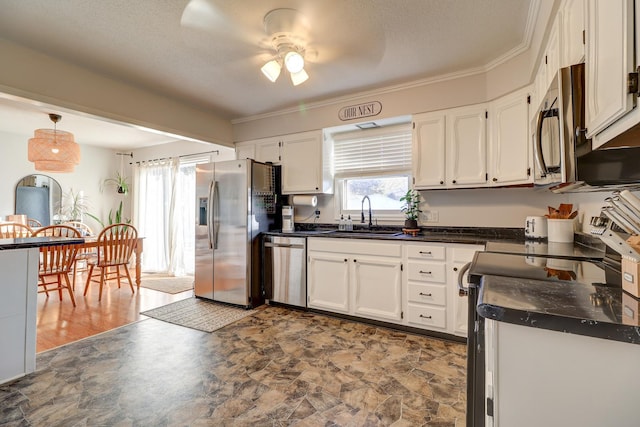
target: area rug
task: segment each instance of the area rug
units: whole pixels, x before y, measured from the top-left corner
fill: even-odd
[[[252,314],[257,310],[250,310],[234,307],[219,303],[210,302],[195,298],[190,298],[179,301],[154,309],[140,313],[143,315],[174,324],[206,332],[212,332],[223,327]]]
[[[143,287],[171,294],[174,294],[193,289],[194,285],[194,280],[193,276],[182,276],[178,277],[165,275],[142,275],[140,286]]]

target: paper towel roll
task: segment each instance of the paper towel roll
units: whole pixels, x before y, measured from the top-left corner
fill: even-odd
[[[292,197],[292,204],[298,206],[310,206],[314,207],[317,206],[317,196],[297,195],[296,195]]]

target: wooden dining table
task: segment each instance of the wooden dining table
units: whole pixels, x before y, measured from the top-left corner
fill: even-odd
[[[138,237],[136,240],[136,244],[134,248],[135,260],[135,282],[138,289],[139,289],[141,280],[141,257],[143,249],[143,241],[144,237]],[[85,242],[79,246],[81,252],[84,249],[89,249],[99,247],[97,237],[85,237]]]

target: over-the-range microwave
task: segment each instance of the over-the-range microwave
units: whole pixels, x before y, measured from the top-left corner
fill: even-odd
[[[532,131],[534,158],[534,182],[536,186],[544,186],[555,192],[609,191],[622,188],[640,189],[640,137],[631,146],[623,145],[608,149],[592,150],[591,140],[586,138],[585,101],[585,67],[583,63],[560,69],[554,78],[546,94],[540,102],[538,112],[532,122]]]

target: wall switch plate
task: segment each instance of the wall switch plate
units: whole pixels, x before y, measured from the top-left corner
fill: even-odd
[[[424,217],[424,221],[428,223],[437,223],[439,220],[439,212],[435,210],[431,210],[423,212]]]

